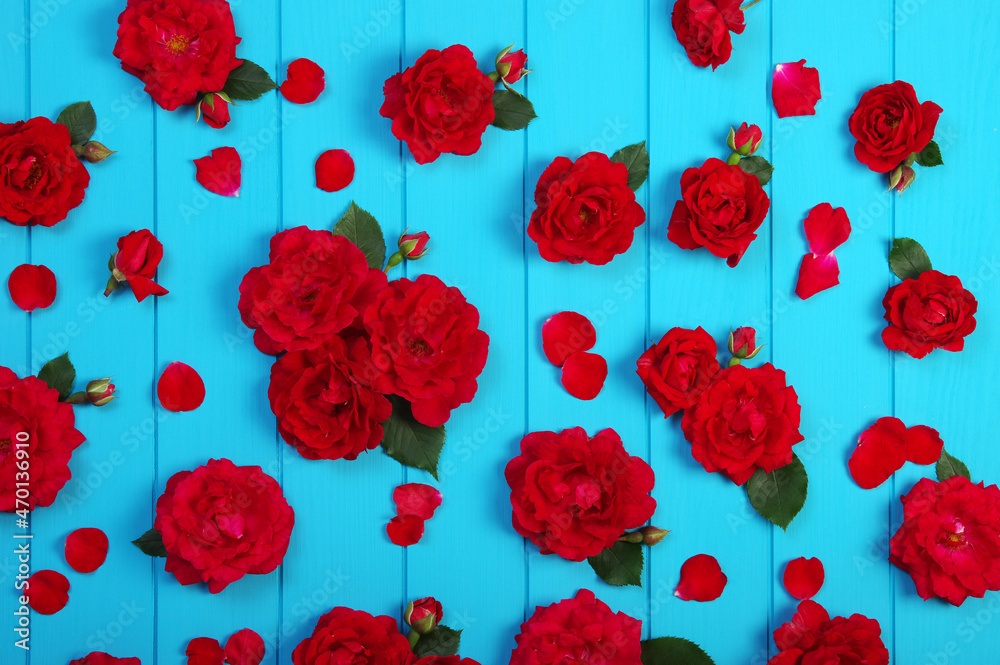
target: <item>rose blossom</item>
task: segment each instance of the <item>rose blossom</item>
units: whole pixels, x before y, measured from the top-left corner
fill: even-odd
[[[744,13],[740,8],[741,0],[677,0],[672,10],[672,24],[678,40],[685,50],[692,63],[700,67],[712,66],[713,70],[728,61],[731,55],[732,47],[730,31],[740,34],[745,30]]]
[[[322,616],[310,636],[304,639],[292,652],[292,665],[412,665],[417,659],[410,647],[408,640],[398,630],[396,620],[386,616],[377,616],[343,607],[336,607]]]
[[[106,297],[123,281],[128,283],[139,303],[150,295],[162,296],[168,293],[166,289],[153,281],[163,256],[163,247],[159,240],[146,228],[138,231],[134,231],[120,238],[117,243],[118,250],[112,257],[112,279],[108,283],[105,293]]]
[[[282,495],[281,486],[257,466],[238,466],[226,459],[210,461],[192,471],[179,471],[169,479],[164,492],[157,501],[154,528],[161,535],[167,554],[166,571],[173,574],[183,586],[207,581],[210,593],[218,593],[247,574],[267,574],[277,568],[284,558],[294,522],[294,513]]]
[[[797,611],[792,620],[774,631],[775,643],[780,652],[768,661],[768,665],[815,665],[831,663],[877,665],[889,665],[889,654],[881,638],[881,629],[878,621],[859,614],[831,619],[825,609],[815,601],[805,600],[799,604]]]
[[[505,477],[511,489],[512,520],[515,530],[538,546],[543,554],[556,554],[571,561],[581,561],[610,547],[628,530],[640,527],[650,519],[657,504],[649,494],[654,485],[654,473],[645,461],[626,452],[618,433],[608,428],[590,438],[582,427],[576,427],[557,433],[547,431],[530,433],[521,440],[520,453],[506,466]]]
[[[915,358],[922,358],[938,347],[948,351],[961,351],[964,347],[964,338],[975,330],[978,304],[974,296],[962,286],[961,280],[955,276],[945,275],[935,270],[926,270],[915,279],[911,278],[889,288],[883,300],[884,317],[890,324],[882,331],[882,338],[886,347],[891,350],[902,351]]]
[[[666,333],[659,342],[647,349],[637,361],[637,373],[649,394],[662,409],[665,417],[669,417],[678,411],[693,406],[703,390],[707,388],[712,378],[720,369],[716,355],[717,351],[714,339],[700,327],[694,330],[676,327]]]
[[[923,150],[933,138],[939,117],[943,109],[933,102],[919,103],[913,88],[909,83],[897,81],[893,83],[878,86],[864,93],[849,120],[850,131],[857,141],[854,149],[857,159],[869,167],[873,172],[886,173],[891,171],[912,154]]]
[[[889,560],[913,578],[918,595],[924,599],[939,597],[958,607],[969,597],[982,598],[987,590],[1000,591],[1000,489],[995,485],[975,484],[963,476],[955,475],[939,483],[923,477],[902,500],[904,511],[903,523],[891,540]]]

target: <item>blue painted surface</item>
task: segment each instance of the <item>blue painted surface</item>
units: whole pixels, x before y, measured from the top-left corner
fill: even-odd
[[[0,121],[55,114],[68,103],[90,98],[102,123],[97,137],[120,152],[92,170],[86,202],[58,227],[30,231],[0,222],[0,276],[24,261],[48,264],[60,280],[56,305],[27,317],[0,297],[0,362],[23,374],[68,349],[82,377],[114,374],[123,398],[104,410],[78,409],[79,427],[89,439],[72,458],[73,479],[52,506],[34,513],[34,567],[66,571],[72,585],[70,604],[57,616],[35,616],[31,662],[61,664],[96,648],[151,663],[181,664],[188,639],[253,628],[268,640],[267,663],[284,663],[321,613],[338,604],[399,617],[406,600],[432,593],[445,603],[449,624],[465,630],[462,653],[485,664],[506,663],[519,623],[535,609],[590,587],[611,606],[643,619],[646,636],[679,635],[696,640],[720,663],[763,663],[774,651],[769,632],[792,615],[794,604],[779,582],[786,561],[799,556],[820,556],[828,581],[817,599],[836,615],[862,611],[880,621],[895,664],[992,663],[1000,640],[1000,596],[995,592],[958,608],[919,599],[909,578],[886,563],[887,543],[901,517],[898,496],[933,469],[909,466],[881,488],[863,492],[847,476],[846,460],[858,434],[880,415],[933,426],[979,480],[1000,481],[1000,460],[995,451],[1000,250],[995,176],[986,163],[998,150],[996,53],[1000,11],[989,3],[971,20],[948,3],[907,0],[819,4],[768,0],[751,9],[731,61],[713,73],[690,65],[673,35],[666,1],[607,3],[585,0],[471,3],[454,0],[339,2],[232,2],[243,55],[279,74],[296,57],[311,57],[327,70],[328,90],[315,105],[295,106],[273,95],[240,107],[224,131],[194,125],[191,113],[158,110],[111,56],[122,0],[13,0],[0,4]],[[354,462],[307,462],[278,440],[266,397],[269,359],[256,351],[236,312],[237,286],[246,269],[265,261],[270,234],[300,224],[329,229],[353,199],[376,215],[391,238],[407,226],[431,232],[434,253],[405,271],[433,273],[461,289],[480,310],[492,347],[476,400],[454,412],[442,464],[443,505],[420,544],[403,552],[384,537],[395,485],[429,479],[375,452]],[[664,421],[633,373],[637,355],[671,326],[702,326],[720,341],[734,325],[756,325],[766,346],[760,358],[786,370],[803,406],[801,456],[810,473],[810,501],[786,533],[766,525],[729,481],[705,473],[690,457],[676,418]],[[503,469],[526,430],[615,427],[632,453],[650,460],[658,477],[656,523],[674,531],[649,557],[643,590],[604,586],[587,566],[541,556],[512,532]],[[128,543],[151,525],[154,502],[171,474],[219,456],[262,467],[281,481],[298,518],[284,567],[270,575],[245,578],[218,595],[178,583]],[[535,71],[524,83],[540,117],[525,133],[488,129],[480,153],[417,166],[378,115],[382,81],[428,48],[467,43],[486,70],[501,46],[525,46]],[[555,156],[616,149],[646,139],[652,160],[649,182],[638,192],[648,217],[630,250],[605,267],[546,263],[522,233],[537,176]],[[728,125],[754,121],[766,129],[764,152],[778,168],[770,185],[771,215],[735,270],[704,252],[683,252],[665,239],[682,169],[723,153]],[[882,294],[892,281],[884,257],[892,236],[918,237],[941,270],[959,275],[979,300],[978,328],[960,355],[939,351],[920,361],[887,352],[880,342]],[[945,109],[937,132],[947,166],[918,172],[918,182],[900,199],[883,192],[882,180],[854,160],[846,120],[863,90],[901,78]],[[567,396],[540,350],[540,324],[563,308],[589,314],[612,372],[600,397],[586,404]],[[803,303],[793,293],[806,211],[823,200],[847,208],[855,232],[838,252],[842,284]],[[137,304],[126,291],[104,300],[105,260],[118,236],[141,227],[155,228],[167,251],[158,277],[171,295]],[[779,119],[772,113],[768,85],[773,64],[802,59],[819,68],[824,97],[815,117]],[[156,375],[174,359],[192,364],[205,379],[209,395],[200,411],[177,415],[160,410],[151,392]],[[731,581],[723,597],[710,604],[683,603],[672,596],[681,562],[701,551],[717,556]],[[243,157],[243,188],[239,199],[218,198],[197,186],[191,161],[222,145],[237,146]],[[102,527],[113,542],[107,564],[93,575],[69,572],[61,554],[64,537],[80,526]],[[327,148],[347,148],[358,163],[354,184],[329,195],[313,187],[312,163]],[[12,604],[11,519],[0,520],[0,599]],[[28,663],[0,625],[0,663]]]

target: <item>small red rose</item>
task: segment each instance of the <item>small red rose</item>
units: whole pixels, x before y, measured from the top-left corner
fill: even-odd
[[[198,104],[198,110],[205,121],[210,127],[218,129],[225,127],[230,121],[229,103],[217,93],[207,93]]]
[[[298,644],[292,654],[292,665],[412,665],[416,658],[410,647],[408,640],[398,630],[396,619],[385,616],[377,616],[343,607],[337,607],[323,615],[318,621],[311,635]]]
[[[411,627],[421,635],[431,632],[443,620],[443,608],[440,602],[432,597],[425,597],[409,604],[404,613],[403,619],[405,624]]]
[[[57,284],[55,276],[50,269],[42,265],[23,264],[15,268],[11,273],[8,279],[8,288],[12,301],[22,310],[28,312],[49,307],[53,303],[57,293]]]
[[[280,88],[281,93],[288,101],[298,104],[306,104],[315,101],[325,88],[325,71],[318,65],[309,59],[301,58],[293,61],[288,65],[286,79]]]
[[[64,551],[67,563],[75,570],[82,573],[90,573],[96,571],[104,562],[107,556],[109,545],[108,539],[102,530],[95,528],[81,528],[72,532],[66,539]]]
[[[637,362],[637,374],[649,393],[667,418],[679,411],[693,406],[719,370],[715,340],[700,327],[694,330],[676,327],[666,333],[659,341],[644,352]]]
[[[111,262],[112,275],[108,282],[104,295],[108,296],[123,282],[128,283],[139,303],[150,295],[162,296],[168,294],[167,290],[155,282],[156,272],[163,256],[163,246],[150,230],[143,229],[119,238],[117,245],[118,249],[112,257]]]
[[[795,62],[779,64],[775,67],[772,79],[772,100],[776,111],[779,118],[794,116],[815,115],[815,105],[821,98],[819,75],[817,68],[805,67],[806,59]]]
[[[881,628],[877,621],[856,613],[848,617],[836,617],[832,619],[822,606],[812,600],[805,600],[798,605],[797,611],[792,620],[776,629],[773,633],[775,644],[780,652],[768,661],[768,665],[817,665],[827,663],[879,665],[889,665],[889,654],[881,638]]]
[[[708,602],[721,597],[728,580],[715,557],[705,554],[701,554],[690,557],[682,566],[680,573],[680,580],[673,594],[680,599],[686,601]]]
[[[157,395],[161,405],[169,411],[176,412],[192,411],[200,407],[206,395],[204,383],[197,371],[182,362],[172,362],[164,369],[157,384]]]
[[[889,350],[902,351],[915,358],[922,358],[935,349],[957,352],[964,348],[964,338],[975,330],[978,304],[974,296],[964,288],[959,277],[946,275],[934,269],[923,271],[917,279],[910,278],[889,288],[883,300],[884,318],[890,324],[882,331],[882,340]]]
[[[864,93],[849,120],[850,131],[856,140],[854,151],[858,160],[875,172],[887,174],[913,154],[922,151],[933,138],[938,120],[943,108],[932,102],[919,103],[914,88],[903,80],[878,86]]]
[[[757,151],[762,141],[763,135],[761,128],[756,125],[749,125],[744,121],[737,130],[731,129],[727,143],[730,149],[742,156],[747,156],[751,155]]]
[[[497,72],[500,76],[503,82],[508,85],[515,83],[531,70],[526,70],[527,55],[522,48],[516,51],[509,51],[497,60]]]
[[[50,615],[57,613],[65,607],[68,602],[69,582],[65,576],[53,570],[40,570],[31,575],[26,581],[26,586],[23,592],[31,609],[41,614]]]
[[[341,149],[325,151],[317,160],[315,166],[317,188],[330,192],[334,192],[346,188],[353,180],[355,173],[355,164],[348,151]]]
[[[790,595],[799,600],[806,600],[816,595],[823,586],[825,575],[823,565],[819,558],[810,558],[800,557],[789,562],[786,566],[783,578],[783,584]]]
[[[700,67],[712,66],[713,70],[728,61],[732,53],[731,31],[741,35],[745,29],[744,16],[739,0],[677,0],[672,10],[672,24],[678,40],[685,50],[692,63]]]
[[[397,242],[398,250],[402,253],[404,258],[408,260],[419,260],[425,256],[430,239],[429,234],[425,231],[421,231],[416,233],[405,233],[401,235]]]
[[[210,156],[194,160],[196,167],[196,178],[199,183],[208,190],[219,195],[230,197],[238,197],[241,184],[241,172],[242,164],[240,156],[235,148],[229,147],[223,147],[212,150]]]

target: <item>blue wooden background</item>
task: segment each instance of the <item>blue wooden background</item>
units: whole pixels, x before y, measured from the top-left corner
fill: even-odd
[[[934,468],[909,466],[882,487],[864,492],[850,480],[845,463],[860,432],[881,415],[934,426],[979,481],[1000,482],[997,452],[1000,240],[997,229],[998,5],[986,2],[973,13],[933,0],[855,0],[821,3],[766,0],[749,11],[731,61],[714,72],[692,67],[674,37],[666,0],[369,1],[233,0],[240,52],[283,79],[288,61],[308,56],[327,70],[327,90],[317,103],[297,107],[273,95],[240,107],[224,131],[194,124],[193,112],[162,112],[111,55],[122,0],[4,0],[0,5],[0,121],[55,115],[68,103],[90,98],[101,122],[97,137],[120,153],[95,167],[85,203],[56,228],[28,230],[0,222],[0,277],[22,262],[45,263],[58,275],[56,305],[28,316],[0,297],[0,362],[23,375],[68,349],[82,378],[114,374],[122,399],[103,409],[78,408],[78,423],[89,440],[73,455],[73,478],[53,506],[34,512],[34,567],[65,571],[72,585],[69,606],[56,616],[34,616],[31,663],[60,665],[95,649],[166,665],[181,664],[188,639],[253,628],[268,641],[267,663],[284,663],[321,614],[337,604],[398,617],[407,599],[433,594],[446,604],[446,623],[464,630],[462,654],[488,665],[506,663],[519,625],[534,609],[590,588],[613,607],[642,619],[646,636],[681,635],[699,642],[720,663],[762,664],[775,652],[770,634],[795,608],[779,581],[787,560],[818,555],[826,565],[827,583],[817,598],[834,614],[864,613],[879,620],[895,664],[993,663],[1000,638],[1000,594],[957,607],[919,599],[909,578],[887,564],[888,540],[902,517],[897,497]],[[377,451],[354,462],[307,462],[278,439],[265,395],[271,359],[257,352],[237,313],[238,283],[248,268],[265,262],[268,237],[285,226],[331,227],[352,199],[375,214],[391,238],[407,227],[431,232],[434,252],[406,271],[435,273],[475,302],[493,342],[479,394],[452,416],[440,481],[445,501],[420,544],[405,550],[389,544],[383,527],[393,513],[392,488],[405,481],[428,481]],[[754,325],[767,345],[759,358],[785,369],[801,398],[805,441],[796,448],[810,474],[810,500],[785,534],[756,515],[741,490],[693,462],[675,417],[665,422],[633,372],[635,360],[650,341],[676,326],[703,326],[721,342],[731,326]],[[674,531],[650,556],[643,589],[606,587],[587,566],[541,555],[513,532],[503,469],[526,431],[615,427],[631,452],[649,460],[657,474],[655,523]],[[151,526],[154,502],[171,474],[221,456],[260,466],[280,480],[297,516],[286,564],[272,575],[246,577],[219,595],[179,584],[128,542]],[[488,72],[495,52],[512,42],[527,49],[534,72],[523,83],[540,116],[525,133],[488,129],[480,153],[417,166],[379,115],[382,81],[428,49],[466,43]],[[537,176],[555,156],[616,149],[646,139],[652,171],[639,196],[649,215],[630,250],[605,267],[546,263],[523,232]],[[728,126],[756,122],[765,129],[764,153],[778,168],[770,185],[771,215],[736,270],[704,251],[684,252],[665,239],[682,169],[724,155]],[[914,236],[927,247],[937,268],[958,275],[979,300],[978,328],[960,355],[939,351],[920,361],[887,352],[880,342],[882,296],[892,281],[885,254],[892,236]],[[947,167],[920,170],[914,187],[899,199],[854,158],[846,121],[862,91],[899,78],[945,109],[936,133]],[[590,315],[611,371],[604,392],[592,403],[568,397],[540,349],[540,325],[548,315],[567,308]],[[793,294],[799,260],[806,249],[801,223],[810,207],[824,200],[847,209],[855,231],[838,254],[842,285],[804,302]],[[105,300],[106,260],[120,234],[151,227],[166,247],[158,279],[171,294],[137,304],[126,290]],[[805,58],[820,71],[823,96],[815,117],[777,119],[768,96],[773,64]],[[196,367],[208,385],[205,405],[194,413],[169,414],[154,402],[152,382],[175,359]],[[717,556],[730,580],[722,599],[702,605],[673,598],[681,562],[702,551]],[[244,158],[240,198],[218,198],[195,183],[193,160],[222,145],[235,146]],[[65,536],[80,526],[100,526],[112,539],[108,562],[93,575],[74,574],[61,556]],[[314,187],[313,161],[328,148],[348,148],[357,163],[355,182],[330,195]],[[1,607],[13,609],[13,516],[0,520]],[[0,663],[20,665],[29,661],[12,643],[13,618],[2,610]]]

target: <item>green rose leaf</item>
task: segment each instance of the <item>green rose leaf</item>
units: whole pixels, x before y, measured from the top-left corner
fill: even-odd
[[[760,515],[785,530],[804,505],[807,496],[808,478],[805,468],[797,456],[793,456],[793,462],[770,473],[765,473],[762,469],[758,469],[747,483],[746,490],[751,503]]]
[[[167,557],[167,552],[163,543],[161,535],[154,527],[132,542],[136,546],[146,555],[154,557]]]
[[[532,103],[525,97],[515,92],[506,90],[499,90],[494,93],[492,100],[495,113],[495,118],[492,124],[502,129],[511,131],[525,128],[536,116]]]
[[[433,631],[420,637],[413,649],[414,653],[421,658],[428,656],[452,656],[457,654],[460,646],[461,631],[452,629],[439,624]]]
[[[70,395],[76,376],[75,368],[69,359],[68,352],[46,363],[38,373],[37,378],[43,381],[50,387],[58,391],[60,400],[63,400]]]
[[[971,475],[967,466],[960,460],[950,455],[947,451],[943,449],[942,454],[936,466],[937,477],[939,481],[943,481],[955,475],[960,475],[971,480]]]
[[[902,280],[918,278],[921,273],[932,268],[931,262],[926,252],[918,242],[910,238],[895,238],[888,258],[890,267],[893,273]]]
[[[588,562],[601,579],[614,586],[642,586],[642,575],[644,560],[641,543],[633,543],[618,541],[611,548],[607,548],[597,555],[588,558]]]
[[[384,436],[382,446],[388,455],[407,466],[428,471],[436,480],[438,464],[445,440],[446,434],[444,426],[436,427],[429,427],[418,422],[413,416],[409,403],[404,399],[397,396],[389,396],[393,409],[392,414],[388,420],[383,423]]]
[[[376,269],[382,269],[385,260],[386,246],[383,233],[377,220],[369,213],[359,207],[352,201],[350,207],[334,227],[333,234],[345,237],[356,245],[365,255],[371,268]]]
[[[628,170],[628,186],[634,191],[638,190],[647,178],[649,167],[649,157],[644,141],[623,148],[612,155],[610,161],[624,164]]]
[[[84,101],[72,104],[64,109],[57,118],[56,123],[64,125],[69,129],[72,145],[84,145],[95,133],[97,126],[96,114],[90,101]]]
[[[672,637],[662,637],[641,642],[641,661],[643,665],[715,665],[714,661],[696,644],[684,638]]]
[[[278,87],[265,70],[258,65],[248,60],[244,59],[242,64],[231,71],[222,92],[231,99],[248,101],[257,99],[262,95]]]
[[[921,151],[915,154],[915,161],[922,166],[927,167],[932,167],[944,164],[939,145],[932,139]]]
[[[761,186],[765,186],[770,181],[774,168],[767,160],[759,156],[743,157],[738,164],[743,171],[758,178]]]

